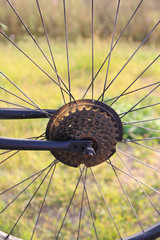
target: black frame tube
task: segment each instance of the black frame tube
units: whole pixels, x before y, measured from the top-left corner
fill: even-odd
[[[47,114],[49,115],[55,114],[54,113],[58,110],[50,109],[42,109],[44,112],[41,111],[36,109],[31,110],[27,109],[9,108],[0,108],[0,119],[6,119],[4,120],[11,119],[26,119],[43,118],[48,118],[47,115]],[[47,113],[46,115],[45,112]]]
[[[92,146],[92,142],[89,140],[80,140],[60,141],[50,141],[23,139],[14,138],[10,138],[0,137],[0,149],[19,150],[30,150],[49,151],[63,151],[68,152],[83,153],[87,153],[91,147]]]

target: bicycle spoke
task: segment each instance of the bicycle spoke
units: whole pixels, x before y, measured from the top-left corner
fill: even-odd
[[[123,94],[121,97],[125,96],[129,94],[134,93],[138,91],[142,90],[149,87],[159,84],[160,82],[159,81],[152,84],[147,85],[145,86],[131,91]],[[106,103],[110,101],[114,100],[120,96],[121,95],[114,97],[109,99],[105,101],[103,102]]]
[[[129,141],[128,143],[133,143],[145,148],[146,148],[153,151],[160,153],[160,150],[155,149],[151,147],[147,146],[143,144],[141,144],[137,142],[133,141]]]
[[[119,116],[123,115],[127,115],[125,114],[130,113],[141,110],[155,106],[159,105],[160,103],[156,103],[154,104],[153,104],[142,107],[134,109],[128,112],[129,111],[121,113],[120,112]],[[154,120],[156,120],[160,119],[158,118],[156,119]],[[142,122],[142,121],[141,120],[141,122]],[[143,122],[144,122],[144,121],[143,120]],[[146,121],[145,120],[145,122],[146,122]]]
[[[115,21],[114,26],[112,38],[110,49],[107,68],[105,79],[103,90],[102,97],[102,101],[101,99],[102,103],[104,99],[104,95],[107,82],[109,70],[111,57],[112,52],[113,44],[115,33],[117,22],[118,14],[119,12],[120,0],[118,0],[117,8],[116,13]]]
[[[26,108],[25,109],[37,111],[37,109],[32,109],[28,107],[26,107],[22,105],[13,103],[14,102],[11,102],[0,99],[0,102],[7,103],[8,104],[22,108]],[[39,111],[39,110],[38,109],[38,111]]]
[[[98,236],[95,224],[93,215],[90,203],[87,191],[86,187],[86,183],[85,185],[86,181],[84,184],[84,181],[81,168],[79,168],[82,176],[82,180],[84,187],[85,193],[87,200],[87,201],[89,208],[92,221],[95,234],[97,240],[98,240]],[[86,169],[86,173],[85,171],[86,177],[87,179],[87,167]]]
[[[78,179],[77,183],[71,198],[69,204],[67,208],[63,219],[60,227],[58,233],[56,237],[56,240],[57,240],[61,231],[65,221],[67,215],[72,202],[78,187],[80,181],[82,176],[83,170],[84,172],[85,167],[84,167],[80,176]]]
[[[160,169],[157,168],[152,166],[151,165],[136,158],[126,153],[125,153],[122,151],[118,149],[117,150],[117,151],[130,158],[142,164],[151,169],[160,173]]]
[[[157,22],[157,23],[149,33],[145,39],[143,41],[138,47],[135,51],[127,61],[118,73],[109,84],[105,89],[104,93],[105,92],[108,90],[108,89],[113,83],[124,69],[132,59],[138,51],[147,40],[153,32],[157,27],[159,25],[160,21]],[[98,99],[98,100],[102,97],[102,93]]]
[[[71,93],[71,87],[70,74],[69,57],[68,42],[67,26],[66,13],[66,9],[65,0],[63,0],[63,4],[64,16],[65,30],[65,35],[66,43],[66,47],[67,61],[68,76],[69,93]],[[70,103],[71,101],[71,94],[70,96]]]
[[[137,139],[125,139],[124,137],[124,141],[121,141],[126,143],[129,142],[133,142],[142,141],[146,141],[153,140],[160,139],[160,137],[153,137],[149,138]]]
[[[134,124],[130,123],[125,123],[122,125],[129,125],[134,126],[138,128],[140,128],[146,130],[150,132],[160,133],[160,131],[159,131],[145,127]]]
[[[140,7],[142,3],[144,0],[141,0],[134,12],[125,26],[119,36],[117,40],[113,46],[112,50],[113,52],[113,48],[114,49],[121,38],[126,29],[130,23],[131,21],[134,17],[136,13]],[[109,55],[109,53],[103,62],[101,66],[95,75],[93,81],[94,82],[98,75],[108,59]],[[84,98],[89,90],[91,86],[92,83],[91,83],[84,94],[82,99],[84,99]]]
[[[14,46],[25,56],[38,68],[51,80],[58,86],[61,88],[61,87],[48,73],[44,70],[33,60],[21,49],[8,37],[5,33],[0,30],[0,33]],[[66,89],[66,90],[63,88],[62,88],[65,93],[67,93],[67,95],[71,95],[72,98],[74,99],[73,97],[69,91],[66,85],[64,85],[66,84],[62,82],[62,79],[61,81],[62,83]]]
[[[7,0],[8,3],[15,14],[19,20],[26,30],[27,32],[35,43],[36,45],[39,49],[47,61],[50,65],[52,68],[52,66],[48,59],[42,50],[34,37],[24,22],[16,10],[12,4],[9,0]]]
[[[160,55],[158,55],[144,70],[130,85],[114,100],[111,104],[110,106],[112,106],[119,98],[123,96],[126,91],[139,79],[151,66],[157,61],[160,56]]]
[[[18,223],[23,215],[27,209],[28,207],[31,203],[36,194],[41,187],[43,183],[47,177],[49,173],[53,167],[52,165],[43,179],[34,193],[27,204],[22,212],[16,221],[9,233],[5,238],[5,240],[9,239],[8,238],[11,234]]]
[[[10,79],[1,71],[0,70],[0,74],[8,81],[20,92],[31,102],[30,105],[32,102],[32,106],[33,106],[41,110],[42,111],[33,100],[24,93],[24,91],[23,91]]]
[[[14,150],[8,150],[6,151],[2,150],[5,152],[0,153],[0,155],[3,155],[8,153]]]
[[[94,0],[92,0],[92,83],[91,81],[92,89],[92,101],[94,98],[94,91],[93,93],[94,89],[93,79],[94,77]]]
[[[5,162],[9,159],[21,151],[19,150],[18,150],[12,154],[0,162],[0,165]],[[36,140],[41,138],[44,134],[45,133],[41,134],[40,136],[36,137],[26,138],[29,139],[35,139]],[[0,153],[0,155],[2,155],[6,154],[10,152],[13,152],[15,150],[10,150],[6,151],[2,153]]]
[[[134,208],[126,191],[124,188],[122,181],[121,182],[120,178],[117,173],[115,169],[110,160],[109,160],[111,164],[111,166],[119,183],[127,200],[127,201],[129,204],[134,214],[141,229],[144,234],[144,230],[142,225]]]
[[[27,185],[17,196],[13,198],[13,200],[8,203],[0,212],[1,215],[12,203],[14,203],[14,200],[15,202],[17,198],[24,192],[25,192],[26,188],[27,190],[29,186],[37,180],[35,179],[38,179],[44,171],[42,172],[33,180],[32,181],[32,182]]]
[[[135,107],[145,99],[152,93],[160,86],[160,84],[159,84],[155,87],[147,94],[140,100],[131,108],[125,113],[121,116],[121,119],[127,114],[132,111]]]
[[[15,200],[23,193],[38,179],[44,172],[46,169],[49,168],[48,166],[47,168],[46,167],[44,171],[43,169],[38,175],[39,176],[37,176],[23,189],[17,196],[13,198],[13,200],[8,203],[0,212],[1,215],[12,203],[14,203]],[[51,163],[50,165],[52,165]]]
[[[134,177],[131,175],[127,173],[123,170],[119,168],[111,163],[107,161],[105,162],[112,166],[116,169],[123,173],[127,176],[128,176],[133,179],[137,181],[147,187],[151,190],[155,192],[156,193],[160,194],[160,191],[158,191],[155,189],[146,184],[140,180],[135,177]]]
[[[56,166],[56,163],[55,165],[52,172],[48,185],[44,196],[43,201],[40,208],[37,219],[35,225],[35,226],[32,233],[31,240],[32,240],[37,226],[38,224],[38,222],[40,218],[40,216],[42,212],[46,198],[51,184],[55,170]]]
[[[22,105],[7,101],[0,99],[0,103],[1,102],[14,106],[24,109],[30,110],[38,112],[43,112],[49,119],[51,117],[48,112],[47,112],[44,110],[41,111],[40,109],[35,109],[27,107]],[[12,109],[11,107],[10,109]]]
[[[85,190],[86,178],[86,173],[85,171],[85,176],[84,180],[83,189],[81,203],[80,213],[79,217],[79,221],[77,233],[77,240],[79,239],[80,230],[81,224],[82,213],[83,209],[84,195]]]
[[[159,221],[160,210],[158,204],[160,192],[158,181],[160,172],[158,161],[160,135],[160,130],[157,125],[159,104],[158,99],[160,81],[157,76],[159,70],[157,66],[160,55],[156,45],[160,22],[157,16],[158,11],[157,0],[149,5],[143,0],[138,0],[132,3],[125,3],[122,10],[122,0],[117,0],[113,3],[109,1],[107,6],[93,0],[78,2],[73,4],[64,0],[60,2],[56,0],[50,2],[33,1],[33,5],[28,2],[26,6],[13,0],[8,0],[1,5],[5,12],[0,23],[0,36],[4,42],[3,47],[7,46],[7,53],[11,50],[15,52],[15,67],[20,55],[33,71],[37,71],[57,92],[52,94],[50,90],[44,94],[46,86],[42,87],[44,81],[35,80],[36,86],[34,99],[38,99],[37,104],[29,97],[33,91],[23,92],[21,85],[32,88],[34,84],[30,84],[23,79],[11,80],[0,70],[0,78],[2,82],[0,88],[2,95],[0,101],[1,105],[6,107],[0,109],[1,113],[3,136],[9,119],[32,118],[39,118],[46,117],[44,113],[51,119],[47,126],[47,133],[32,138],[47,141],[47,135],[53,135],[54,129],[62,135],[69,134],[67,138],[75,140],[76,136],[91,140],[93,146],[88,142],[86,146],[81,146],[86,150],[83,157],[76,149],[64,153],[60,151],[51,154],[58,157],[62,163],[62,168],[59,173],[59,177],[65,170],[70,169],[64,176],[64,182],[67,175],[74,173],[70,180],[71,186],[67,191],[67,182],[61,192],[68,192],[68,201],[62,200],[61,208],[57,207],[54,215],[59,215],[54,225],[51,218],[45,217],[45,207],[53,182],[58,161],[53,159],[42,167],[29,173],[25,172],[9,183],[2,184],[0,195],[2,199],[0,214],[4,213],[1,217],[3,222],[8,209],[10,216],[9,228],[3,228],[8,234],[1,236],[4,240],[10,239],[12,234],[19,234],[19,237],[25,238],[24,228],[20,233],[21,224],[24,225],[23,220],[28,221],[31,210],[33,218],[26,229],[31,225],[29,239],[40,238],[53,238],[57,240],[64,237],[80,239],[81,238],[116,238],[123,239],[121,235],[125,234],[126,239],[155,238],[160,236]],[[7,171],[11,170],[13,177],[17,173],[13,171],[20,156],[26,153],[19,150],[9,150],[5,147],[0,152],[1,159],[0,164],[7,163],[1,177],[7,177]],[[109,116],[113,126],[108,125],[108,135],[113,131],[117,134],[129,129],[131,134],[127,136],[118,136],[122,139],[116,145],[110,140],[110,146],[101,138],[102,133],[101,129],[105,116]],[[106,173],[99,172],[100,166],[96,169],[85,167],[96,165],[104,160],[104,147],[109,148],[115,146],[115,154],[112,162],[106,156],[105,160],[109,170],[107,177],[102,176]],[[110,80],[111,64],[116,65],[113,60],[114,50],[122,39],[122,44],[120,53],[124,53],[124,61]],[[42,110],[38,105],[45,104],[44,98],[50,95],[56,95],[59,102],[50,101],[52,105],[58,104],[59,108],[54,120],[54,114],[57,110],[47,108]],[[145,66],[139,66],[140,71],[134,76],[134,70],[137,66],[135,60],[138,65],[140,52],[142,52],[141,61],[150,55]],[[128,82],[121,84],[121,76],[129,69],[130,65],[134,65],[130,73],[131,77]],[[105,37],[106,33],[110,39],[108,51],[103,52],[103,42],[97,37]],[[100,89],[98,82],[105,71],[101,92],[95,100],[95,95]],[[94,162],[94,153],[93,148],[97,150],[98,143],[100,161]],[[70,168],[76,164],[75,154],[80,160],[78,172]],[[70,29],[77,41],[76,45],[70,43]],[[6,70],[10,62],[6,55],[2,64]],[[110,185],[107,191],[98,179],[99,177]],[[20,61],[21,67],[21,73],[25,72],[27,65]],[[96,50],[105,57],[99,56],[100,61],[95,61]],[[45,232],[45,226],[49,226],[51,222],[52,233]],[[34,56],[34,47],[44,62]],[[75,68],[75,82],[72,84],[72,68]],[[141,153],[137,158],[133,156],[137,148]],[[54,40],[56,36],[57,50],[54,55]],[[71,53],[75,56],[74,66],[72,66]],[[46,126],[46,120],[41,119],[39,124]],[[125,51],[127,43],[130,48],[129,55]],[[61,72],[66,73],[65,79],[60,78]],[[118,150],[117,146],[124,148],[126,153]],[[27,13],[30,9],[33,16],[27,17]],[[29,193],[28,200],[24,202],[27,191]],[[77,58],[76,51],[82,59],[83,63]],[[90,75],[86,89],[83,90],[89,75]],[[6,54],[5,49],[1,49],[2,56]],[[82,93],[83,97],[77,101],[77,97]],[[64,140],[65,136],[59,136],[58,140]],[[145,82],[144,76],[151,71]],[[144,170],[143,174],[139,174],[138,169]],[[90,93],[90,99],[83,99]],[[28,51],[27,47],[31,47],[31,55]],[[103,127],[107,129],[107,119]],[[115,111],[111,108],[116,102]],[[77,176],[73,186],[72,179]],[[111,191],[111,198],[109,199],[108,191]],[[148,26],[144,25],[149,17]],[[67,157],[71,158],[66,166]],[[59,61],[62,69],[62,72],[58,66]],[[124,104],[128,97],[129,104]],[[66,106],[61,107],[61,100]],[[153,43],[152,49],[147,45]],[[77,80],[84,78],[80,84]],[[115,85],[117,93],[113,94]],[[22,201],[24,206],[17,205]],[[138,11],[142,5],[142,12]],[[119,19],[122,26],[118,26]],[[28,134],[34,130],[30,128]],[[90,64],[90,73],[87,71]],[[89,162],[84,164],[86,158]],[[49,68],[44,69],[44,64]],[[75,91],[78,96],[73,96]],[[131,235],[134,230],[136,235]],[[106,13],[104,7],[108,7]],[[15,21],[10,23],[13,17]],[[86,39],[90,34],[90,40]],[[20,166],[20,172],[24,166]],[[96,203],[97,198],[101,200]],[[102,146],[99,145],[102,139]],[[135,134],[136,130],[140,134]],[[140,232],[136,232],[140,227]],[[41,96],[41,87],[43,95]],[[88,56],[83,59],[84,55]],[[83,37],[87,40],[83,41]],[[97,127],[97,131],[93,131]]]
[[[13,152],[15,150],[8,150],[6,151],[2,150],[5,152],[0,153],[0,155],[2,155],[6,154],[10,152]],[[38,137],[34,137],[28,138],[26,139],[38,139],[44,135],[46,134],[44,133]],[[0,164],[2,163],[1,161]],[[18,149],[18,151],[19,151],[19,150]]]
[[[100,187],[94,174],[91,168],[90,169],[90,170],[94,179],[100,193],[106,206],[109,213],[112,219],[113,223],[115,226],[117,232],[120,238],[121,240],[122,238],[117,225],[112,214],[111,210],[108,205],[104,196]]]
[[[50,167],[58,162],[59,161],[55,160],[53,162],[43,169],[37,172],[23,180],[19,182],[11,187],[0,193],[0,195],[2,195],[11,190],[23,183],[37,175],[44,171]]]
[[[32,107],[36,107],[31,103],[29,102],[15,94],[6,89],[2,87],[0,87],[0,89],[13,96],[17,98],[18,99],[19,99],[24,102],[32,106]]]
[[[63,83],[63,81],[60,76],[59,76],[57,72],[53,67],[46,55],[45,55],[43,51],[34,37],[28,28],[25,24],[24,22],[18,13],[9,0],[7,0],[8,4],[9,4],[13,11],[16,15],[19,20],[26,30],[27,32],[30,36],[40,51],[49,64],[56,74],[61,80]]]
[[[160,120],[160,118],[156,118],[152,119],[140,120],[137,121],[129,122],[127,122],[123,123],[123,125],[133,124],[138,123],[146,123],[147,122]]]
[[[21,151],[19,150],[17,150],[17,151],[13,153],[9,156],[0,162],[0,164],[4,163],[5,162],[15,155],[19,152]],[[13,150],[10,150],[11,153]]]
[[[33,105],[37,110],[41,110],[40,111],[45,113],[47,117],[51,118],[50,117],[50,116],[46,111],[42,109],[29,97],[23,92],[25,91],[23,91],[15,84],[14,84],[12,80],[10,80],[1,70],[0,74],[4,77],[5,77],[6,81],[7,80],[20,92],[33,104],[30,105]],[[28,109],[30,109],[29,107]]]
[[[145,195],[147,199],[148,199],[153,208],[155,209],[159,216],[160,214],[160,212],[159,211],[149,196],[139,182],[136,180],[136,182],[137,184]],[[125,166],[128,170],[130,174],[134,177],[134,176],[131,170],[124,160],[121,156],[119,156],[121,155],[116,152],[121,161]]]
[[[54,67],[55,71],[57,72],[57,67],[55,63],[55,61],[53,55],[53,54],[50,43],[47,31],[44,20],[42,14],[41,8],[40,7],[39,0],[36,0],[37,5],[40,16],[44,31],[47,42],[49,49],[52,60]],[[66,103],[63,91],[61,86],[60,79],[57,73],[57,78],[57,79],[60,86],[61,94],[65,105],[65,103]]]

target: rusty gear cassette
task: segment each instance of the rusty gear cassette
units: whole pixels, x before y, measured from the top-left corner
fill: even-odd
[[[93,100],[78,100],[73,102],[72,102],[65,105],[56,111],[52,116],[47,126],[46,134],[46,138],[53,141],[76,140],[91,140],[93,144],[92,147],[96,153],[93,156],[89,155],[72,153],[62,152],[56,152],[52,151],[53,156],[60,161],[65,164],[73,167],[77,167],[81,164],[85,164],[86,167],[91,167],[99,164],[105,161],[114,154],[116,150],[116,143],[122,140],[123,130],[122,124],[120,119],[118,115],[112,108],[105,104],[101,102]]]

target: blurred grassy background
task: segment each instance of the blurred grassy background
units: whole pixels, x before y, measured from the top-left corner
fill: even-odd
[[[8,43],[1,43],[0,55],[4,57],[0,61],[2,71],[42,108],[56,108],[63,104],[59,89],[27,59]],[[79,174],[79,170],[66,167],[60,164],[57,168],[51,188],[49,192],[45,206],[39,226],[37,230],[35,239],[54,239],[66,207],[74,189],[76,180]],[[126,203],[121,190],[111,168],[106,165],[106,167],[97,166],[93,169],[100,184],[105,197],[108,201],[121,232],[124,236],[140,230],[132,213],[130,208]],[[1,165],[0,173],[1,191],[47,166],[53,159],[50,153],[23,152],[11,158]],[[73,95],[81,98],[91,79],[91,62],[90,39],[83,40],[81,39],[76,42],[70,42],[69,46],[71,58],[70,64],[71,78],[71,87],[73,90]],[[157,51],[157,46],[146,45],[141,50],[119,77],[117,81],[116,87],[111,88],[106,95],[106,100],[111,97],[117,96],[128,84],[132,82],[145,67],[156,57]],[[99,194],[91,174],[88,174],[87,180],[88,192],[93,210],[97,229],[100,239],[117,239],[117,234],[115,229],[112,224],[109,216],[106,212],[104,202]],[[23,137],[37,136],[44,132],[48,121],[48,120],[25,120],[1,121],[0,127],[2,136]],[[147,226],[157,221],[158,217],[151,207],[149,203],[142,192],[132,180],[125,181],[126,175],[120,174],[127,192],[131,198],[135,208],[144,225]],[[13,232],[14,236],[19,236],[23,239],[29,239],[33,227],[36,220],[40,202],[42,202],[46,187],[47,182],[39,192],[27,212]],[[19,214],[22,210],[38,185],[37,180],[16,202],[1,215],[0,228],[3,232],[8,232]],[[72,205],[61,235],[59,239],[76,239],[79,210],[81,205],[82,183],[81,183]],[[117,49],[115,49],[112,57],[109,80],[112,79],[138,45],[138,43],[121,41]],[[123,156],[136,176],[158,189],[159,175],[135,161]],[[141,147],[121,144],[119,148],[127,153],[137,157],[141,160],[159,167],[158,154]],[[17,43],[28,53],[52,76],[54,76],[53,71],[47,63],[31,41],[28,39]],[[63,41],[52,41],[51,42],[54,47],[54,52],[59,73],[65,80],[67,75],[66,61]],[[140,78],[131,90],[159,81],[160,68],[158,61]],[[114,106],[118,113],[124,112],[151,90],[150,88],[122,98]],[[91,239],[94,234],[86,199],[85,198],[82,225],[81,239]],[[124,121],[130,121],[151,118],[159,116],[159,106],[154,107],[135,112],[125,117]],[[124,137],[131,138],[138,138],[159,136],[159,134],[154,132],[149,132],[143,129],[132,126],[126,126],[124,129]],[[98,69],[109,49],[106,46],[106,41],[96,38],[95,43],[95,52],[96,54],[95,69]],[[1,205],[1,209],[29,183],[25,183],[2,197]],[[98,97],[102,89],[106,68],[106,66],[101,72],[95,83],[95,96]],[[27,106],[28,105],[1,90],[1,99],[8,100],[12,102]],[[5,78],[1,77],[1,86],[17,94],[22,97],[22,96]],[[141,106],[158,102],[159,94],[158,90],[141,104]],[[159,131],[160,129],[158,122],[149,122],[140,125]],[[156,205],[159,201],[157,195],[150,190],[146,188],[145,189]],[[47,55],[49,54],[45,39],[39,39],[39,42]],[[118,158],[118,156],[114,156],[112,160],[118,166],[127,171]],[[145,143],[149,146],[159,148],[155,140],[154,144],[149,142]],[[1,103],[1,107],[12,107],[12,105]],[[1,157],[1,161],[12,154],[10,153]],[[91,97],[90,91],[87,97]]]
[[[67,1],[69,40],[69,46],[71,81],[72,94],[78,99],[82,97],[91,80],[91,23],[91,16],[88,12],[90,1],[71,1]],[[1,37],[0,48],[0,65],[3,72],[42,108],[57,108],[64,104],[58,87],[50,80],[16,49]],[[60,226],[61,221],[73,192],[79,175],[79,169],[74,169],[61,164],[57,167],[41,218],[36,232],[35,239],[40,240],[53,240]],[[157,21],[160,2],[156,1],[144,1],[143,6],[117,46],[112,53],[109,77],[109,83],[133,53]],[[123,237],[141,230],[127,202],[111,167],[104,163],[103,167],[99,166],[92,168],[95,174],[105,198],[111,209]],[[2,162],[7,156],[9,159],[2,164],[0,170],[0,192],[49,165],[53,158],[50,153],[40,152],[21,152],[10,158],[11,152],[0,156]],[[60,1],[41,0],[41,4],[43,9],[53,51],[59,74],[67,85],[67,69],[64,36],[64,28],[62,6]],[[160,37],[158,29],[149,39],[119,76],[117,80],[105,95],[106,100],[118,95],[158,56],[160,48],[158,44]],[[95,39],[95,59],[94,68],[96,73],[109,51],[114,20],[112,12],[115,8],[115,1],[102,1],[102,4],[95,0],[96,8]],[[31,57],[56,80],[55,74],[35,45],[27,36],[6,2],[1,0],[0,16],[1,28]],[[118,239],[116,230],[106,209],[104,202],[99,193],[93,178],[88,169],[87,184],[87,189],[92,208],[99,239],[109,240]],[[125,188],[144,227],[151,225],[159,220],[159,216],[150,205],[142,191],[134,181],[123,174],[119,174]],[[39,135],[45,131],[48,120],[26,120],[0,121],[0,131],[2,136],[18,137],[25,138]],[[43,33],[35,2],[23,0],[19,1],[12,1],[33,33],[44,52],[50,58],[48,47]],[[13,235],[29,240],[38,214],[39,207],[42,202],[49,179],[48,177],[29,208],[13,232]],[[0,216],[0,230],[8,233],[42,179],[41,177],[33,184],[7,209]],[[81,181],[59,239],[69,240],[76,239],[83,185]],[[136,177],[158,190],[160,178],[158,173],[131,159],[121,154]],[[156,167],[160,167],[159,160],[159,153],[128,143],[118,145],[119,149],[138,158],[143,161]],[[119,113],[125,112],[153,88],[151,87],[123,97],[114,105],[114,109]],[[135,84],[130,91],[159,81],[160,71],[158,60]],[[80,239],[88,240],[93,238],[94,232],[86,199],[85,197]],[[116,38],[139,1],[134,1],[122,1],[120,12],[119,21],[116,32]],[[127,122],[138,120],[159,117],[159,105],[129,114],[123,119]],[[131,139],[160,136],[158,133],[127,125],[124,129],[124,136]],[[26,182],[1,197],[0,209],[4,208],[29,182]],[[95,81],[94,88],[94,98],[98,98],[103,88],[107,65],[106,64]],[[4,77],[0,76],[0,86],[22,97],[23,95],[16,90]],[[30,107],[27,104],[5,92],[1,89],[1,99]],[[158,89],[137,107],[159,102],[159,93]],[[159,210],[159,195],[144,187],[147,193]],[[140,125],[160,131],[160,125],[156,122],[149,122]],[[111,158],[114,164],[127,171],[116,154]],[[146,141],[145,145],[159,149],[159,141]],[[0,103],[0,107],[12,107],[10,104]],[[87,98],[91,98],[91,91],[88,92]],[[65,94],[67,101],[70,99]]]
[[[91,35],[91,10],[91,0],[81,0],[77,1],[71,0],[66,2],[67,17],[68,33],[70,40],[75,40],[80,37],[87,38]],[[135,17],[123,35],[123,38],[139,41],[143,40],[146,35],[152,27],[159,19],[160,4],[159,0],[152,0],[154,1],[145,0]],[[116,9],[117,1],[103,0],[94,0],[94,11],[95,15],[94,20],[94,31],[98,37],[105,38],[112,34]],[[40,4],[47,28],[47,30],[50,36],[55,38],[60,37],[64,37],[64,30],[63,7],[63,1],[53,0],[41,0]],[[43,36],[43,29],[37,7],[36,1],[28,0],[22,0],[20,1],[12,0],[13,5],[18,12],[33,34],[37,36]],[[1,0],[0,19],[1,27],[5,30],[7,34],[18,39],[26,34],[26,32],[13,12],[6,0]],[[133,13],[140,1],[138,0],[121,1],[121,3],[116,31],[118,36]],[[160,39],[160,32],[158,31],[152,35],[149,41],[158,43]]]

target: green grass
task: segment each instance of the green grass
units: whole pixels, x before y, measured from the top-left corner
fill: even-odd
[[[1,69],[7,76],[42,108],[57,108],[63,105],[63,100],[60,94],[60,89],[16,49],[9,44],[1,43],[0,50],[0,55],[4,57],[0,59]],[[59,228],[66,209],[75,187],[76,181],[79,175],[79,169],[74,169],[61,164],[57,167],[46,201],[42,215],[36,232],[35,239],[55,239],[55,234]],[[140,231],[139,227],[130,208],[127,204],[122,191],[111,167],[105,163],[105,164],[92,168],[100,185],[105,198],[110,207],[122,234],[124,236]],[[53,158],[50,153],[40,152],[21,152],[0,165],[0,186],[1,192],[34,173],[49,165]],[[69,43],[71,81],[71,88],[73,96],[80,100],[91,81],[91,40],[78,39],[78,41]],[[105,100],[109,99],[118,95],[143,71],[158,54],[159,50],[157,46],[146,45],[139,50],[137,54],[118,77],[115,82],[105,94]],[[109,240],[118,238],[117,233],[89,170],[88,169],[87,184],[88,194],[92,208],[96,226],[98,230],[99,239]],[[144,227],[146,227],[157,221],[158,217],[148,201],[133,179],[126,180],[124,173],[119,175],[124,184],[125,189],[130,197],[138,215]],[[18,137],[25,138],[39,135],[45,131],[48,120],[19,120],[5,121],[1,120],[0,129],[2,136]],[[21,237],[23,239],[29,239],[37,217],[39,207],[43,200],[49,178],[47,178],[41,189],[37,194],[36,197],[13,232],[13,235]],[[42,175],[38,180],[27,189],[18,199],[14,204],[1,214],[0,221],[0,229],[5,232],[9,232],[14,223],[43,178]],[[83,188],[82,181],[79,186],[67,217],[59,239],[69,240],[70,239],[76,239],[80,207]],[[139,45],[139,43],[129,43],[121,41],[112,53],[108,83],[113,79]],[[157,173],[129,158],[122,155],[127,162],[134,175],[159,190],[159,177]],[[154,166],[159,167],[159,158],[158,153],[148,150],[130,143],[126,145],[119,144],[118,148]],[[57,81],[56,76],[52,69],[33,43],[27,39],[16,43],[43,68],[48,73]],[[66,60],[65,45],[62,40],[51,41],[54,52],[54,55],[57,66],[58,72],[68,87],[67,76],[67,67]],[[138,92],[131,94],[121,98],[112,106],[119,114],[128,110],[151,90],[154,86]],[[158,61],[129,89],[132,90],[159,81],[160,70]],[[91,239],[94,234],[93,224],[91,220],[86,197],[84,198],[84,208],[81,226],[81,239]],[[95,41],[95,61],[94,68],[95,73],[99,69],[109,50],[110,39],[103,41],[97,38]],[[152,108],[147,108],[127,115],[123,120],[127,122],[144,119],[158,117],[159,111],[159,106]],[[149,132],[143,129],[128,125],[124,127],[124,137],[132,139],[146,137],[155,137],[160,135],[155,132]],[[0,209],[10,202],[31,180],[29,180],[6,194],[1,196]],[[95,81],[94,86],[94,98],[97,99],[102,92],[107,66],[106,64]],[[157,90],[140,104],[136,108],[159,102],[159,91]],[[29,107],[27,104],[6,93],[1,88],[1,99],[23,105]],[[1,87],[2,87],[23,97],[5,78],[0,76]],[[160,131],[159,123],[155,122],[149,122],[141,125],[145,127]],[[39,39],[39,43],[47,56],[50,56],[48,48],[44,39]],[[145,189],[155,204],[158,204],[158,196],[145,187]],[[112,158],[113,163],[127,171],[116,154]],[[149,142],[143,144],[159,149],[158,140],[151,143]],[[0,102],[0,107],[12,107],[11,105]],[[10,156],[10,154],[1,156],[1,161]],[[86,97],[91,99],[91,89]],[[69,99],[65,93],[67,103]]]

